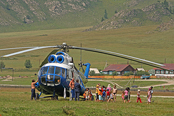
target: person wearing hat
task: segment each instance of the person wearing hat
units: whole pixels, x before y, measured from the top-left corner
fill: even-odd
[[[142,102],[140,96],[140,89],[138,89],[137,96],[137,104],[139,100],[141,104]]]
[[[111,90],[111,85],[109,83],[107,89],[109,89],[109,93]]]
[[[107,88],[103,87],[102,98],[103,96],[103,101],[105,101],[106,95],[106,89]]]
[[[97,102],[99,98],[98,93],[99,89],[99,85],[97,83],[96,88],[96,100]]]
[[[106,91],[107,101],[110,97],[110,93],[108,88]]]

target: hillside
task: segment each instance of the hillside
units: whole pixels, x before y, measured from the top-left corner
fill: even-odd
[[[146,6],[149,6],[153,4],[158,3],[160,4],[160,1],[152,0],[123,0],[119,1],[113,0],[105,1],[107,0],[40,0],[42,1],[36,0],[0,0],[0,33],[4,32],[17,31],[37,30],[48,29],[55,29],[80,27],[91,26],[96,25],[101,23],[101,20],[106,10],[107,12],[108,21],[113,20],[113,16],[117,11],[119,14],[133,13],[137,13],[139,17],[141,17],[140,13],[145,12],[141,9],[146,8],[148,8],[144,10],[146,10],[150,9]],[[172,7],[171,8],[172,11],[174,2],[173,0],[167,0],[168,2],[168,8]],[[144,25],[141,22],[145,16],[143,15],[144,17],[139,20],[135,20],[134,24],[139,25]],[[172,18],[168,15],[164,15],[167,17],[163,17],[165,20],[169,18]],[[115,16],[115,20],[117,19],[126,18],[124,17],[119,17]],[[133,17],[126,17],[129,19],[130,18],[130,22],[132,21]],[[120,19],[119,23],[122,22]],[[167,11],[165,13],[169,14]],[[115,25],[115,22],[112,23]],[[161,6],[159,6],[160,10]],[[161,3],[163,2],[162,0]],[[164,19],[159,19],[162,20]]]
[[[169,21],[174,18],[174,13],[169,11],[162,3],[154,3],[154,4],[147,6],[141,9],[136,9],[128,10],[130,9],[123,10],[119,12],[115,13],[115,14],[112,18],[108,19],[107,19],[99,24],[94,26],[87,30],[103,30],[116,29],[124,27],[133,26],[141,26],[159,24]]]

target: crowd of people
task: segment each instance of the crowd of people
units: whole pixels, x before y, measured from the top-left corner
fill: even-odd
[[[101,85],[99,84],[96,85],[95,97],[95,101],[98,102],[104,101],[111,102],[109,101],[116,102],[117,89],[115,84],[113,88],[112,89],[109,83],[107,87],[103,86],[99,86]],[[125,104],[127,101],[129,104],[130,100],[130,93],[131,95],[130,88],[128,87],[123,91],[122,92],[121,98]],[[94,98],[92,94],[91,90],[88,89],[90,88],[87,88],[83,95],[83,96],[86,101],[89,100],[94,100]],[[151,100],[153,92],[153,88],[152,86],[148,89],[147,96],[147,103],[150,104],[151,102]],[[138,89],[137,94],[137,101],[135,102],[139,103],[138,102],[142,103],[142,101],[140,97],[140,89]]]
[[[115,84],[113,88],[112,89],[110,84],[109,83],[107,87],[103,86],[99,86],[101,85],[99,84],[96,85],[95,97],[95,101],[98,102],[105,101],[109,102],[111,101],[116,102],[117,89]],[[75,101],[79,100],[80,93],[81,89],[81,87],[79,83],[79,80],[76,80],[76,84],[74,81],[74,77],[70,82],[69,84],[70,90],[70,101],[74,99],[72,98],[75,98]],[[131,95],[130,89],[128,86],[123,92],[122,90],[122,94],[121,97],[124,103],[129,102],[130,102],[130,93]],[[94,100],[94,98],[91,90],[88,89],[90,88],[86,88],[86,89],[83,95],[85,101],[90,100]],[[38,81],[38,79],[35,83],[35,80],[32,80],[31,87],[31,100],[36,99],[35,92],[35,85]],[[151,100],[153,92],[153,88],[152,86],[148,89],[147,96],[147,104],[150,104],[151,102]],[[141,104],[142,102],[140,96],[140,89],[138,89],[137,94],[137,100],[136,102],[140,101]]]

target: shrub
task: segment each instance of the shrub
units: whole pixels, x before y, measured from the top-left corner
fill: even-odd
[[[24,65],[25,65],[26,68],[32,68],[32,64],[31,64],[30,60],[26,60]]]

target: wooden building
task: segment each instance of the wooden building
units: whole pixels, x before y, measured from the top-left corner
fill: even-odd
[[[116,71],[118,74],[119,75],[124,75],[126,73],[130,72],[134,72],[135,70],[131,65],[127,64],[112,64],[107,67],[102,71],[104,73],[102,74],[107,74],[112,75],[112,73]]]
[[[174,64],[164,64],[164,66],[160,67],[164,69],[157,68],[154,68],[155,72],[155,76],[174,76]],[[168,70],[163,70],[166,69]]]

